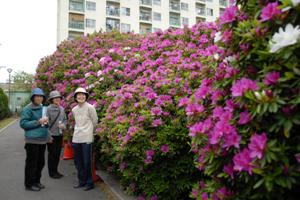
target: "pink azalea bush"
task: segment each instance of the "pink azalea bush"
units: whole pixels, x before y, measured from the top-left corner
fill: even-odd
[[[66,97],[63,102],[68,111],[75,105],[72,98],[74,89],[79,86],[87,88],[90,92],[90,103],[96,107],[100,120],[97,131],[99,139],[97,145],[98,159],[107,170],[118,175],[125,190],[130,193],[138,195],[138,199],[266,199],[295,199],[298,193],[300,172],[300,152],[298,131],[300,122],[299,109],[300,84],[299,79],[299,38],[286,38],[298,36],[292,33],[282,36],[281,41],[271,41],[275,33],[287,24],[291,24],[296,27],[299,23],[299,4],[293,4],[289,1],[244,1],[239,5],[233,5],[227,9],[216,23],[200,23],[190,28],[161,31],[144,36],[134,34],[102,33],[86,36],[76,40],[63,42],[54,54],[41,60],[36,75],[36,84],[47,91],[56,88]],[[276,51],[271,47],[275,42],[280,43],[280,49]],[[289,45],[282,43],[284,39],[289,40]],[[73,122],[69,113],[70,126]]]

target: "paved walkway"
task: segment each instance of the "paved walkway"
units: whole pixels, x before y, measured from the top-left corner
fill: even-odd
[[[107,199],[105,194],[100,188],[100,184],[96,184],[95,189],[88,191],[84,191],[80,189],[73,189],[73,184],[76,183],[76,171],[72,160],[62,160],[60,163],[60,170],[65,176],[61,179],[50,179],[47,173],[47,165],[44,168],[41,182],[47,187],[39,192],[26,191],[24,188],[24,175],[25,153],[24,146],[23,131],[19,126],[19,122],[17,121],[0,132],[0,199],[7,200],[79,200],[103,200]]]

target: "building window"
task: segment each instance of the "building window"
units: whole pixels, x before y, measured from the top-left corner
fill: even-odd
[[[161,3],[161,0],[153,0],[153,4],[155,5],[159,5],[160,7]]]
[[[159,28],[153,27],[153,32],[156,32],[162,30]]]
[[[74,39],[82,36],[85,34],[82,32],[69,31],[68,35],[68,39]]]
[[[82,0],[70,0],[69,3],[69,10],[75,11],[84,12],[84,1]]]
[[[121,32],[126,33],[130,32],[130,24],[121,23]]]
[[[120,21],[115,19],[111,19],[107,18],[106,21],[106,29],[107,31],[111,31],[115,29],[118,30],[120,30]]]
[[[170,0],[169,5],[170,10],[176,11],[180,11],[180,2],[176,0]]]
[[[169,24],[172,26],[180,26],[180,15],[176,15],[170,14],[169,17]]]
[[[145,9],[140,9],[140,18],[138,19],[145,21],[152,21],[152,17],[151,14],[152,16],[151,10]]]
[[[213,0],[206,0],[206,2],[211,2],[212,4]]]
[[[106,7],[106,14],[112,16],[120,16],[120,7],[114,4],[108,3]]]
[[[122,7],[121,10],[121,15],[124,16],[130,16],[130,8]]]
[[[187,3],[181,3],[181,9],[185,11],[188,11],[188,8],[189,4]]]
[[[182,17],[182,25],[189,26],[189,18]]]
[[[141,5],[145,5],[150,6],[152,5],[152,1],[150,0],[139,0],[139,2]]]
[[[209,16],[213,16],[213,9],[209,8],[207,8],[206,10],[207,12],[208,17]]]
[[[92,19],[86,19],[86,27],[89,28],[95,28],[96,26],[96,20]]]
[[[92,11],[96,11],[96,2],[86,1],[86,10]]]
[[[161,13],[154,12],[153,15],[153,19],[157,21],[161,21]]]

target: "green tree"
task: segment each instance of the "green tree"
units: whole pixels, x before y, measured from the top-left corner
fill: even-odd
[[[30,91],[32,86],[34,82],[34,75],[26,72],[24,71],[18,71],[17,73],[16,71],[12,77],[12,80],[14,84],[12,89],[17,90],[19,90]]]
[[[9,114],[8,99],[8,98],[2,89],[1,87],[0,89],[0,120],[8,116]]]

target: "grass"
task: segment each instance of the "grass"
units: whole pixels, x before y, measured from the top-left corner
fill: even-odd
[[[0,130],[6,126],[10,123],[16,119],[13,117],[8,117],[10,118],[6,118],[2,120],[0,120]]]

